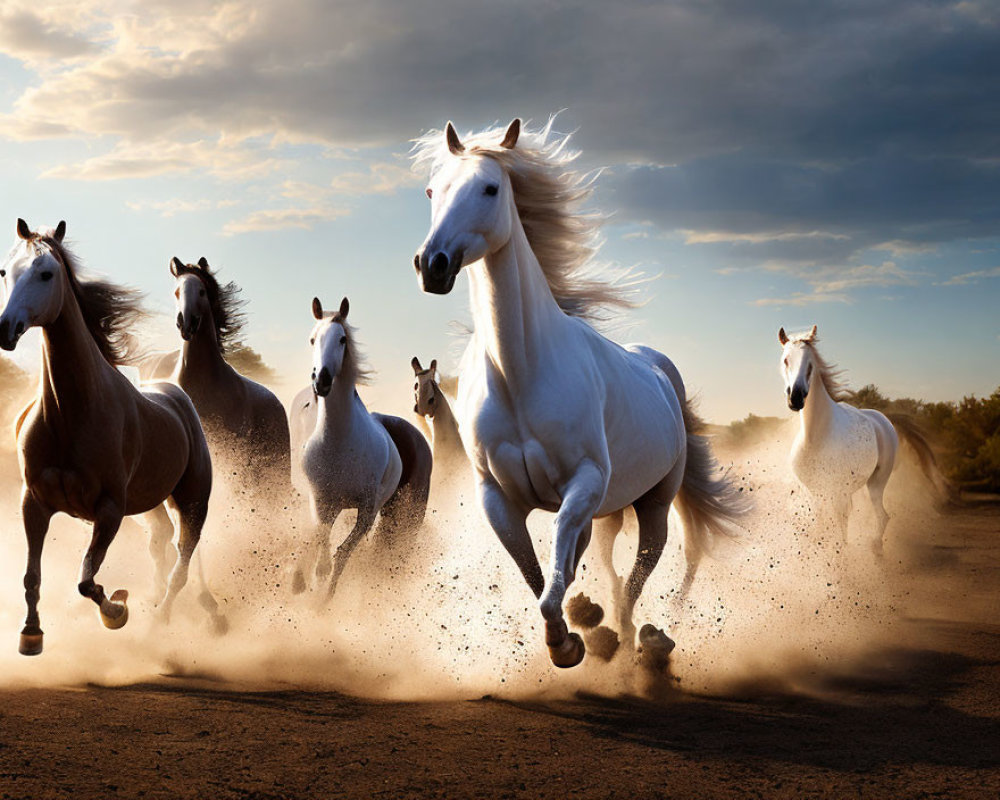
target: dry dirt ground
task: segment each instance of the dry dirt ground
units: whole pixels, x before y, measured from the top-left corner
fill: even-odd
[[[546,798],[583,797],[1000,797],[1000,503],[981,501],[941,517],[940,531],[913,565],[886,580],[909,583],[911,601],[901,612],[909,619],[912,647],[893,644],[853,673],[815,676],[809,693],[787,691],[778,686],[750,686],[721,698],[679,693],[656,701],[588,696],[553,702],[484,698],[468,701],[411,703],[366,701],[330,691],[259,691],[207,681],[171,679],[119,687],[11,690],[0,693],[0,798],[76,798],[509,797]]]

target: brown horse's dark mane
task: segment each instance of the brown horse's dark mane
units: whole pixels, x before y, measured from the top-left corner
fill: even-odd
[[[53,237],[36,235],[29,242],[46,244],[65,269],[69,285],[79,306],[86,326],[105,360],[113,366],[133,364],[142,354],[130,329],[147,314],[141,306],[142,293],[135,289],[119,285],[105,279],[81,278],[79,261],[62,243]]]
[[[232,281],[222,285],[205,260],[205,266],[194,264],[183,265],[175,262],[177,275],[190,274],[200,279],[205,288],[212,316],[213,323],[220,352],[225,353],[239,349],[243,344],[246,315],[243,310],[247,302],[240,297],[241,287]]]

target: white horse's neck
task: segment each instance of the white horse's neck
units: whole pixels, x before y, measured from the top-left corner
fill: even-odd
[[[822,435],[830,423],[837,405],[828,392],[818,369],[814,376],[801,413],[801,422],[803,434],[807,439],[815,435]]]
[[[355,426],[362,415],[367,415],[367,411],[356,391],[355,381],[338,376],[334,380],[329,394],[325,397],[317,398],[317,415],[315,433],[325,436],[341,438]]]
[[[479,342],[515,394],[521,385],[530,383],[541,358],[556,346],[551,334],[568,319],[556,302],[529,243],[516,211],[512,210],[512,234],[506,245],[469,268],[471,305],[476,327],[475,340]]]

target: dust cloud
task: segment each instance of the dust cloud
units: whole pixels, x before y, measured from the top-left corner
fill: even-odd
[[[676,688],[693,693],[824,692],[831,676],[858,669],[888,644],[912,635],[899,610],[909,591],[905,575],[920,566],[920,544],[936,517],[917,471],[904,462],[890,481],[886,499],[890,520],[884,562],[876,563],[867,545],[876,523],[869,507],[857,496],[845,547],[792,475],[786,461],[797,420],[791,419],[770,436],[738,451],[717,440],[716,452],[755,503],[742,536],[703,562],[689,599],[680,606],[675,597],[684,569],[679,525],[673,514],[667,549],[636,608],[636,628],[649,621],[676,640],[668,674],[649,675],[623,647],[609,664],[590,655],[579,668],[561,672],[550,665],[535,600],[478,510],[470,474],[437,477],[424,527],[408,542],[363,541],[349,563],[334,598],[327,603],[322,583],[297,596],[292,591],[291,570],[312,528],[308,520],[283,510],[246,507],[233,487],[217,483],[199,551],[206,580],[229,622],[229,633],[218,637],[196,599],[200,590],[197,563],[168,626],[157,620],[147,533],[137,524],[126,520],[97,579],[109,590],[129,589],[130,622],[118,632],[102,628],[95,606],[76,592],[79,563],[90,537],[87,526],[63,516],[54,518],[44,549],[40,612],[46,651],[36,659],[19,656],[16,643],[24,612],[22,583],[25,549],[19,509],[20,478],[9,438],[0,447],[0,687],[113,685],[181,677],[249,687],[330,689],[373,698],[426,700],[494,695],[556,699],[582,691],[605,694],[668,692]],[[605,571],[591,546],[567,597],[586,592],[614,619]],[[634,520],[619,538],[615,555],[616,571],[625,576],[635,556]],[[530,520],[536,548],[545,568],[552,516],[538,512]],[[406,415],[410,379],[372,406]],[[346,512],[331,537],[335,546],[350,528],[354,512]],[[297,386],[280,393],[288,401]]]

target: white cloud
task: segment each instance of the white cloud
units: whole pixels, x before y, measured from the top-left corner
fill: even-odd
[[[320,223],[330,221],[350,214],[348,209],[323,206],[316,207],[275,209],[270,209],[255,211],[242,219],[229,222],[223,226],[223,234],[232,235],[251,232],[272,231],[294,228],[310,230]]]
[[[370,165],[367,172],[350,172],[335,176],[330,185],[336,192],[351,195],[366,195],[371,194],[388,195],[396,193],[399,189],[418,185],[424,179],[408,166],[390,162],[377,162]]]
[[[942,286],[963,285],[971,283],[977,283],[980,279],[984,279],[1000,277],[1000,267],[995,267],[990,269],[975,271],[961,274],[953,276],[948,280],[938,284]]]
[[[125,205],[130,209],[137,212],[142,212],[148,209],[159,212],[161,216],[169,218],[178,214],[191,213],[212,209],[214,204],[207,199],[189,200],[173,198],[162,201],[145,200],[133,201],[127,201]]]
[[[791,232],[766,232],[740,233],[724,231],[706,231],[682,230],[685,244],[741,243],[758,244],[777,242],[792,242],[812,240],[846,240],[850,238],[846,235],[825,231]]]

